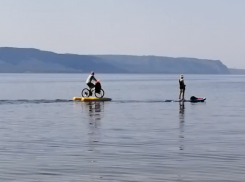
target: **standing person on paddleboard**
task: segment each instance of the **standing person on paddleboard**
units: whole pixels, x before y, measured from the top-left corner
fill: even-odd
[[[185,88],[186,86],[184,82],[184,76],[182,75],[180,75],[179,84],[180,93],[179,94],[179,99],[181,100],[185,100]]]
[[[97,81],[95,77],[94,76],[94,72],[92,71],[90,75],[88,77],[86,81],[86,83],[90,90],[90,97],[92,94],[91,89],[95,87],[96,86],[92,83],[93,79],[95,81]]]

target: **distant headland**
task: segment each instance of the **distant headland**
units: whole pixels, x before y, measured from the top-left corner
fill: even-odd
[[[26,72],[35,73],[87,73],[93,70],[98,73],[154,73],[177,74],[230,74],[231,72],[220,60],[214,60],[190,58],[186,58],[182,57],[178,58],[169,57],[153,56],[113,55],[88,55],[66,54],[57,54],[57,53],[30,48],[23,48],[1,47],[0,50],[0,73],[28,73]],[[232,69],[233,74],[236,70]]]

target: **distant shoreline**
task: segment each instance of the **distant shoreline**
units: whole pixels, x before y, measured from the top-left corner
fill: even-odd
[[[177,73],[101,73],[97,72],[96,75],[106,74],[121,75],[180,75]],[[90,72],[85,73],[81,73],[75,72],[71,73],[63,72],[64,73],[58,72],[60,73],[52,72],[49,73],[45,72],[35,72],[31,73],[31,72],[26,73],[22,72],[0,72],[0,74],[90,74]],[[183,75],[185,75],[214,75],[218,76],[225,75],[227,76],[232,75],[245,75],[245,74],[230,74],[232,73],[228,74],[208,74],[210,73],[204,74],[187,73]]]
[[[94,70],[95,73],[106,74],[163,74],[167,75],[178,74],[189,74],[198,75],[202,74],[206,75],[210,74],[213,75],[217,74],[222,75],[232,74],[242,73],[240,70],[230,69],[219,60],[202,59],[182,57],[174,58],[176,57],[156,56],[146,56],[124,55],[91,55],[65,54],[60,54],[48,51],[43,51],[38,49],[28,48],[0,47],[0,73],[14,73],[21,74],[19,73],[32,74],[36,73],[43,74],[78,74],[82,73],[87,74]]]

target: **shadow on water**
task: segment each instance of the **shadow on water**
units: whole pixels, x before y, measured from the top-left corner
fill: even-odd
[[[180,146],[180,150],[184,150],[184,130],[185,114],[185,104],[184,102],[180,102],[179,105],[179,136]]]

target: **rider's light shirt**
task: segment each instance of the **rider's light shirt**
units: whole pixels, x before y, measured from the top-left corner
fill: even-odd
[[[87,79],[86,82],[87,84],[92,82],[92,80],[95,80],[94,76],[90,74]]]

